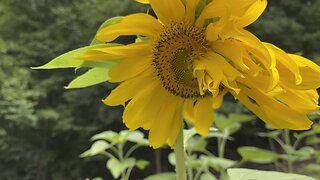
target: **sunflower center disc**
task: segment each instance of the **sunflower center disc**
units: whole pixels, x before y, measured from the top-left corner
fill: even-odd
[[[194,61],[199,59],[205,54],[208,44],[205,38],[205,34],[203,30],[198,29],[191,24],[180,22],[182,23],[172,23],[164,27],[164,28],[154,43],[153,56],[153,65],[155,68],[157,76],[161,79],[163,87],[171,93],[177,96],[184,98],[199,98],[207,95],[208,94],[201,95],[199,89],[198,81],[193,74],[193,67]]]

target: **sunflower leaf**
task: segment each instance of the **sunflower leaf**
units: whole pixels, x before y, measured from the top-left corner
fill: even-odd
[[[122,16],[116,16],[118,17],[114,17],[107,20],[100,26],[97,32],[97,33],[102,29],[111,25],[119,23],[123,18]],[[97,38],[96,40],[96,35],[90,44],[91,45],[103,44],[105,42],[99,41]]]
[[[109,80],[108,71],[110,69],[102,68],[92,68],[82,75],[71,81],[67,87],[65,87],[66,89],[81,88],[87,87],[90,86],[104,82]]]
[[[252,162],[257,163],[265,164],[266,163],[271,163],[278,159],[279,157],[279,155],[271,151],[266,150],[257,148],[255,147],[244,146],[237,149],[238,153],[240,154],[243,159],[243,160]]]
[[[316,180],[313,178],[302,175],[295,174],[283,173],[271,171],[265,171],[249,169],[237,168],[227,169],[227,173],[229,176],[230,180],[243,180],[254,179],[258,179],[262,177],[267,177],[267,179],[282,179],[301,180]]]
[[[108,64],[109,62],[86,62],[77,58],[87,52],[88,50],[97,48],[108,47],[118,45],[116,44],[100,44],[96,45],[88,46],[85,47],[73,50],[61,55],[58,57],[52,60],[48,63],[44,65],[37,67],[32,67],[32,69],[47,69],[66,68],[71,68],[90,67],[99,67],[99,66]],[[114,63],[114,61],[109,61],[111,62],[109,63]]]

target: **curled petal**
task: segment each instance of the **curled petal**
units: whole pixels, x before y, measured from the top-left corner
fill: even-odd
[[[299,68],[301,77],[302,77],[302,82],[298,85],[295,87],[298,89],[306,90],[311,89],[315,89],[320,87],[320,66],[319,66],[311,61],[301,56],[296,55],[292,54],[289,54],[289,57],[294,60],[297,64]]]
[[[274,128],[279,129],[288,128],[286,129],[301,130],[305,130],[311,128],[312,121],[310,121],[305,113],[302,113],[292,108],[280,101],[270,96],[264,94],[256,89],[252,87],[248,87],[242,86],[239,95],[235,95],[245,106],[253,112],[261,119]]]

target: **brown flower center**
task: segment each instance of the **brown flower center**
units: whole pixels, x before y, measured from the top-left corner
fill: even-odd
[[[209,93],[206,93],[202,96],[199,91],[199,86],[197,80],[193,74],[193,67],[194,61],[199,59],[204,56],[209,46],[206,40],[204,30],[196,28],[193,24],[184,23],[183,21],[179,23],[172,23],[165,26],[154,43],[153,56],[153,65],[155,69],[157,75],[160,79],[164,88],[174,95],[179,96],[183,98],[198,98],[203,97],[209,95]]]

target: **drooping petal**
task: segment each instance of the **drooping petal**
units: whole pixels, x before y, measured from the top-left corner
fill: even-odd
[[[133,14],[125,17],[118,23],[108,26],[104,28],[97,33],[97,39],[104,42],[110,42],[114,40],[120,36],[139,35],[145,36],[150,38],[154,38],[161,31],[162,27],[160,23],[153,17],[150,15],[142,13],[136,13],[138,14]]]
[[[160,110],[158,114],[155,118],[149,132],[149,139],[150,145],[154,148],[158,148],[162,146],[167,140],[171,131],[178,131],[181,129],[172,129],[171,125],[172,125],[174,120],[175,121],[178,119],[174,119],[177,111],[179,112],[179,108],[181,103],[182,103],[182,100],[170,94],[168,94],[168,96],[161,100],[166,102],[160,107]]]
[[[305,113],[301,113],[297,110],[293,109],[285,104],[274,98],[266,95],[253,88],[250,89],[244,86],[242,86],[239,95],[233,95],[240,100],[240,102],[253,112],[261,119],[274,128],[279,129],[285,128],[289,129],[298,130],[302,130],[309,129],[313,121],[310,121]]]
[[[181,0],[149,0],[151,6],[158,18],[162,23],[167,24],[168,24],[172,22],[178,22],[182,21],[185,17],[185,8]]]
[[[304,113],[309,113],[317,111],[319,109],[318,102],[319,95],[318,95],[316,90],[298,90],[286,89],[286,92],[280,94],[274,97],[276,98],[291,108],[299,112]]]
[[[204,99],[199,99],[196,103],[194,108],[195,124],[195,128],[198,133],[203,136],[207,135],[208,132],[210,127],[211,127],[213,120],[213,110],[211,104],[212,106],[212,98],[202,98]]]
[[[195,100],[193,99],[186,99],[183,106],[183,115],[185,119],[192,123],[195,123],[194,114],[194,108]]]
[[[218,92],[220,93],[216,96],[211,98],[213,98],[212,103],[212,107],[213,109],[217,109],[220,108],[223,102],[223,98],[224,96],[228,91],[229,90],[225,89],[221,92]]]
[[[291,54],[289,54],[289,57],[294,60],[297,64],[299,68],[301,77],[302,77],[302,81],[296,88],[304,90],[320,88],[320,66],[305,58],[297,55]]]
[[[173,147],[175,143],[179,132],[182,127],[183,123],[182,124],[183,120],[179,111],[177,110],[174,116],[172,123],[170,127],[171,127],[171,131],[169,132],[169,136],[167,142],[169,146]]]
[[[264,44],[269,50],[274,52],[277,61],[276,66],[280,76],[280,80],[282,84],[286,85],[288,87],[294,88],[294,87],[302,82],[302,77],[301,77],[299,68],[296,62],[288,56],[289,55],[277,47],[271,44],[265,43]]]

